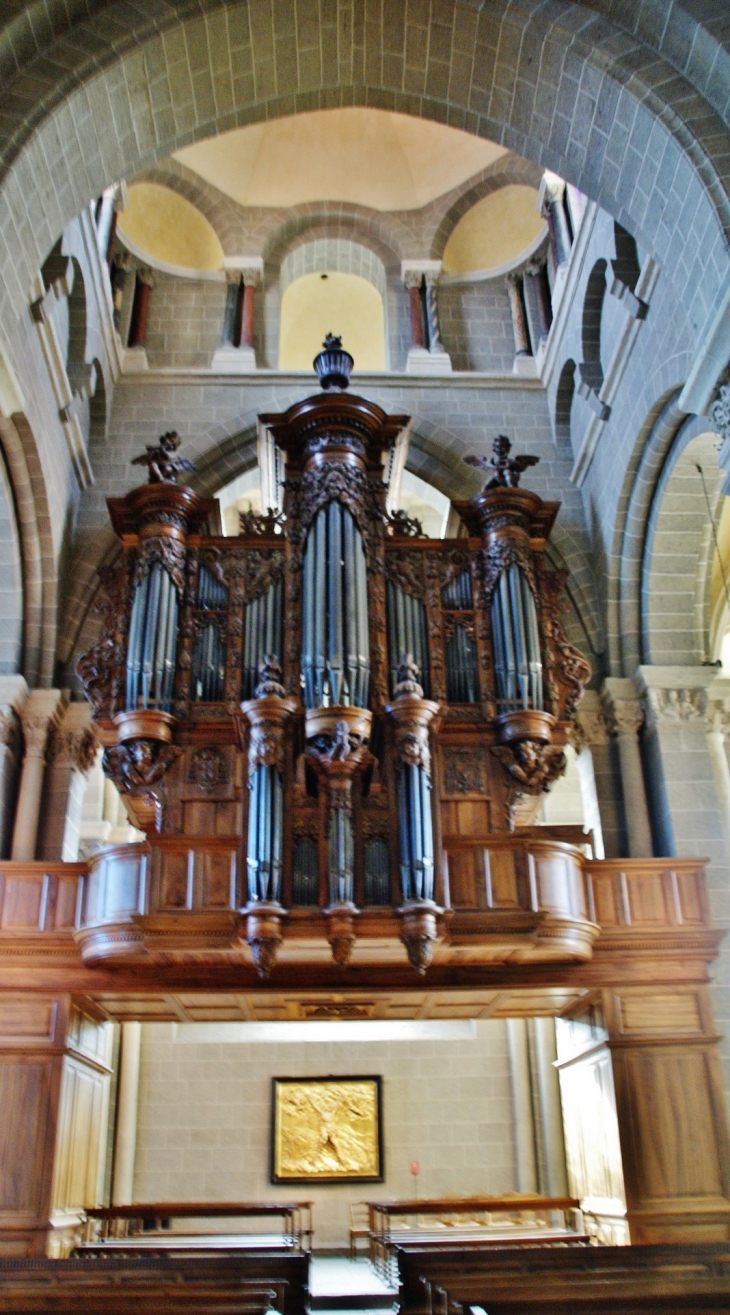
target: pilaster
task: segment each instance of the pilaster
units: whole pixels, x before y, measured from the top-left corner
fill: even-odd
[[[35,860],[37,838],[49,735],[57,724],[66,703],[66,696],[58,690],[33,690],[22,708],[21,717],[24,746],[23,762],[13,835],[11,858],[15,861]]]
[[[75,862],[78,856],[81,814],[87,775],[94,765],[98,744],[91,727],[91,707],[85,702],[71,704],[66,708],[62,718],[49,737],[48,764],[45,778],[42,811],[43,823],[37,848],[39,858],[51,861]]]
[[[653,853],[652,834],[642,764],[639,735],[644,722],[645,712],[637,687],[632,680],[621,678],[609,678],[605,681],[601,696],[602,705],[609,731],[615,738],[618,749],[629,857],[650,857]]]

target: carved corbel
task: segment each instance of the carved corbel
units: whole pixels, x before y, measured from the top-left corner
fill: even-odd
[[[107,748],[104,753],[102,764],[104,772],[113,782],[121,794],[129,798],[130,810],[138,827],[146,832],[161,829],[165,799],[163,778],[182,752],[181,748],[152,739],[138,739]]]
[[[261,678],[256,688],[254,698],[241,704],[241,711],[249,724],[248,772],[250,782],[258,766],[275,766],[280,773],[284,771],[285,751],[284,733],[287,720],[296,712],[298,705],[295,699],[286,697],[284,688],[280,681],[280,665],[272,655],[267,655],[259,667]]]

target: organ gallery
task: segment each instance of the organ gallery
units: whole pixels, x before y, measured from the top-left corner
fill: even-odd
[[[91,861],[79,939],[84,963],[216,962],[223,952],[265,977],[307,964],[325,977],[351,963],[373,975],[386,963],[422,976],[464,959],[469,964],[590,960],[597,929],[584,895],[581,853],[523,824],[565,765],[564,747],[590,670],[583,656],[568,643],[561,621],[563,577],[547,563],[546,546],[558,508],[520,486],[521,472],[536,459],[510,458],[510,440],[496,438],[484,493],[458,505],[458,538],[429,540],[418,522],[388,510],[409,421],[346,391],[352,359],[333,338],[316,360],[323,391],[260,421],[275,477],[267,513],[243,516],[237,538],[220,537],[215,505],[182,482],[187,469],[170,434],[138,461],[149,466],[149,482],[108,505],[121,550],[107,570],[99,640],[78,665],[105,749],[104,769],[120,790],[146,843],[102,852]]]
[[[730,187],[728,5],[486,0],[278,0],[142,3],[0,5],[0,1225],[0,1312],[34,1315],[583,1315],[719,1315],[730,1302]]]

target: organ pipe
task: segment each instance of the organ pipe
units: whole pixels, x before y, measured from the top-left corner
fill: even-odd
[[[250,791],[247,861],[249,901],[267,901],[278,902],[280,898],[283,844],[283,790],[281,777],[276,767],[259,764],[249,781]]]
[[[244,700],[252,698],[259,679],[259,669],[265,657],[271,654],[280,664],[282,655],[283,613],[283,592],[281,580],[277,580],[266,592],[246,605],[244,611],[244,648],[242,678],[242,696]]]
[[[500,575],[492,599],[490,612],[498,704],[501,714],[530,708],[543,710],[542,664],[536,604],[529,580],[518,563],[512,562]]]
[[[404,901],[432,900],[434,892],[434,862],[433,825],[431,803],[431,784],[428,773],[422,765],[403,764],[398,773],[398,801],[401,887]]]
[[[175,586],[165,567],[158,561],[153,561],[148,570],[136,586],[130,620],[126,668],[126,710],[153,708],[167,712],[171,710],[177,645],[178,601]]]
[[[388,579],[386,594],[388,633],[388,647],[391,693],[395,690],[399,665],[403,654],[411,654],[420,673],[420,682],[426,696],[430,694],[429,656],[425,606],[422,600],[406,592],[392,581]]]
[[[354,843],[350,811],[345,808],[333,808],[331,812],[328,839],[328,857],[329,895],[331,904],[352,902],[354,890]]]
[[[367,707],[370,680],[367,568],[361,535],[350,510],[333,500],[317,514],[308,534],[304,556],[302,618],[302,676],[304,701],[307,708],[335,706]]]

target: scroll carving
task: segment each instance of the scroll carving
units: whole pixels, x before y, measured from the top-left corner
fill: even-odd
[[[306,470],[301,478],[287,480],[285,486],[292,500],[287,514],[291,525],[289,539],[294,551],[295,564],[299,569],[309,527],[320,509],[331,501],[338,501],[344,504],[354,517],[362,536],[367,565],[371,572],[380,568],[386,516],[384,505],[384,486],[380,478],[371,478],[359,467],[334,464],[321,464]]]
[[[124,654],[131,599],[126,563],[122,560],[109,565],[99,572],[100,586],[93,605],[93,611],[99,622],[99,637],[94,645],[77,659],[76,670],[86,695],[97,717],[110,718],[121,708],[124,674]]]

